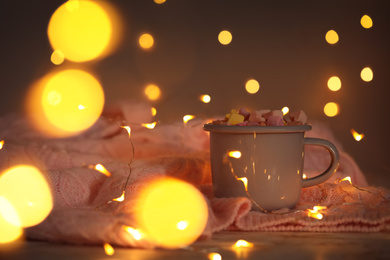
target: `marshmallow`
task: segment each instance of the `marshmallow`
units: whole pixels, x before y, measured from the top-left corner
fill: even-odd
[[[268,109],[249,112],[244,108],[240,108],[239,111],[232,109],[230,113],[226,115],[224,120],[216,120],[212,122],[212,124],[219,125],[227,125],[250,126],[297,126],[306,124],[307,120],[306,114],[301,110],[294,112],[284,116],[282,110],[274,110],[272,111]]]
[[[283,121],[282,117],[278,116],[270,115],[267,120],[267,126],[284,126],[284,121]]]
[[[264,114],[260,111],[253,111],[250,115],[248,119],[248,121],[257,122],[265,122],[265,118],[262,115]]]
[[[280,110],[274,110],[270,112],[264,114],[263,116],[268,120],[269,115],[270,116],[274,116],[283,117],[283,112]]]
[[[244,116],[244,120],[248,120],[248,119],[250,115],[250,113],[244,108],[240,108],[238,113]]]
[[[291,115],[289,115],[292,121],[301,121],[304,125],[307,121],[307,117],[304,111],[300,110],[298,111],[296,111],[292,113],[289,114]]]
[[[269,109],[265,109],[261,110],[257,110],[256,112],[260,114],[260,115],[264,117],[264,114],[271,112],[271,110]]]

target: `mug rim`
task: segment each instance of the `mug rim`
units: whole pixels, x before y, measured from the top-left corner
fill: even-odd
[[[215,125],[211,123],[208,123],[203,126],[203,130],[211,132],[235,133],[282,133],[303,132],[308,131],[312,129],[312,126],[308,124],[296,126],[248,126],[226,125]]]

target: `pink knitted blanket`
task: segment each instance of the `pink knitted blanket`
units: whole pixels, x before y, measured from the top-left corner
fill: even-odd
[[[26,238],[80,244],[96,244],[109,243],[113,245],[149,248],[156,246],[144,240],[135,240],[122,226],[137,226],[133,216],[134,197],[147,185],[147,180],[166,175],[175,177],[191,183],[199,188],[204,194],[209,206],[209,220],[202,237],[210,237],[212,233],[225,230],[262,231],[310,231],[333,232],[374,232],[387,230],[390,223],[390,192],[382,188],[368,186],[362,173],[352,158],[346,154],[327,128],[319,124],[313,124],[313,130],[307,133],[308,136],[327,139],[336,144],[340,152],[340,167],[334,176],[326,183],[314,187],[303,189],[299,205],[294,210],[282,209],[274,214],[251,211],[251,202],[246,198],[213,198],[211,190],[211,177],[208,148],[208,134],[201,129],[205,121],[193,119],[186,125],[180,122],[175,124],[159,124],[152,130],[142,127],[139,123],[152,122],[150,107],[144,104],[122,103],[107,110],[102,118],[88,131],[76,137],[61,139],[46,139],[31,129],[23,118],[12,115],[0,119],[0,139],[5,140],[6,144],[0,152],[0,171],[19,164],[29,164],[34,165],[43,171],[52,189],[54,204],[52,212],[44,222],[26,230]],[[315,147],[308,147],[305,156],[305,171],[309,176],[325,169],[330,159],[326,151]],[[106,118],[129,121],[132,132],[131,136],[135,152],[132,164],[132,174],[126,189],[126,199],[122,202],[105,203],[120,196],[129,171],[128,162],[133,155],[127,132]],[[319,204],[327,207],[322,220],[308,217],[307,209]],[[87,166],[101,163],[113,174],[109,178]],[[353,185],[346,181],[336,181],[350,175]]]

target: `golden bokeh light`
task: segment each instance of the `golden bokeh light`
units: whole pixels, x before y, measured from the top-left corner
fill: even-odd
[[[208,215],[208,206],[201,192],[192,185],[181,180],[170,178],[162,178],[154,181],[147,185],[146,189],[141,193],[136,206],[137,211],[136,218],[141,230],[149,240],[164,248],[180,248],[188,245],[194,242],[202,233],[207,223]]]
[[[123,191],[120,197],[118,197],[111,200],[114,201],[120,202],[124,201],[125,197],[125,191]]]
[[[248,179],[246,177],[238,178],[236,176],[236,179],[242,182],[243,182],[245,190],[248,191]]]
[[[320,213],[321,210],[321,212],[327,209],[327,207],[325,206],[314,206],[313,209],[307,209],[306,211],[308,216],[312,218],[314,218],[319,220],[323,219],[323,214]]]
[[[208,252],[208,256],[207,254],[209,260],[222,260],[222,256],[218,253],[213,252],[209,253]]]
[[[93,60],[97,58],[103,57],[110,53],[118,43],[120,37],[121,27],[118,14],[107,2],[86,0],[80,1],[71,0],[64,3],[54,12],[49,22],[47,31],[50,43],[55,51],[61,51],[66,59],[75,62],[83,62]]]
[[[0,149],[2,149],[4,145],[4,140],[1,140],[0,143]]]
[[[332,91],[337,91],[341,89],[341,84],[342,86],[340,78],[336,76],[332,76],[334,77],[330,77],[327,83],[328,88]]]
[[[366,67],[364,68],[363,68],[360,74],[362,80],[366,82],[369,82],[373,80],[373,72],[370,67]]]
[[[59,50],[56,50],[52,53],[51,58],[51,62],[56,65],[59,65],[63,63],[65,58],[64,54]]]
[[[112,176],[111,175],[111,173],[101,164],[97,164],[95,165],[90,165],[90,167],[88,168],[94,169],[98,171],[108,177]]]
[[[241,154],[242,155],[240,151],[236,150],[232,150],[234,151],[230,151],[228,152],[228,156],[234,158],[238,159],[241,158]]]
[[[193,115],[187,115],[183,116],[183,123],[185,124],[189,121],[195,118],[195,116]]]
[[[283,107],[281,110],[283,114],[284,115],[285,115],[289,112],[289,108],[287,107]]]
[[[202,95],[198,98],[204,103],[209,103],[211,101],[211,97],[209,95],[205,94],[206,95]]]
[[[339,41],[339,37],[336,31],[332,30],[330,30],[326,33],[325,37],[326,41],[330,44],[334,44],[338,42]]]
[[[87,129],[95,123],[100,116],[104,105],[104,92],[99,82],[90,74],[81,70],[66,70],[54,73],[48,75],[32,86],[31,90],[27,97],[26,111],[31,121],[36,128],[47,135],[57,137],[63,137],[77,134]]]
[[[167,1],[165,0],[154,0],[154,2],[158,4],[161,4]]]
[[[360,134],[353,129],[351,129],[351,133],[356,141],[360,141],[364,138],[364,134],[362,133]]]
[[[151,114],[152,116],[156,116],[157,112],[157,109],[154,107],[152,107],[151,110]]]
[[[23,229],[22,229],[19,216],[17,212],[11,203],[4,197],[0,196],[0,244],[9,243],[14,241],[21,237],[23,233]]]
[[[131,136],[131,128],[128,126],[121,126],[121,128],[125,129],[127,132],[130,139]]]
[[[105,253],[110,256],[114,254],[115,252],[114,248],[108,243],[106,243],[103,245]]]
[[[154,123],[143,123],[140,125],[148,129],[154,129],[157,124],[157,122],[152,122]]]
[[[224,30],[220,32],[218,36],[218,41],[223,45],[227,45],[231,43],[232,39],[232,35],[229,31],[225,30]]]
[[[42,222],[48,215],[51,212],[53,205],[52,197],[50,188],[46,180],[38,169],[32,166],[26,165],[21,165],[10,168],[1,174],[0,179],[0,196],[6,198],[11,203],[18,215],[18,219],[13,218],[16,222],[11,224],[17,225],[20,223],[20,227],[28,227],[36,225]]]
[[[352,186],[352,181],[350,176],[346,176],[346,177],[338,181],[338,183],[340,183],[344,181],[346,181],[350,183]]]
[[[369,29],[370,28],[373,26],[373,22],[370,16],[366,15],[363,15],[360,21],[361,24],[363,28]]]
[[[65,4],[66,9],[70,12],[72,12],[76,11],[79,7],[79,0],[68,0]]]
[[[160,98],[161,92],[160,88],[156,85],[154,84],[150,84],[145,87],[144,92],[148,99],[152,101],[154,101]]]
[[[231,247],[235,248],[239,248],[242,247],[249,248],[254,246],[254,244],[245,240],[239,239],[241,240],[237,240],[235,244]]]
[[[152,35],[145,33],[146,34],[142,34],[139,38],[139,44],[142,49],[149,49],[153,47],[154,43],[154,39]]]
[[[333,117],[339,114],[339,105],[337,103],[333,102],[331,102],[327,103],[324,107],[324,111],[325,115],[329,117]]]
[[[177,227],[179,230],[183,230],[187,228],[188,226],[188,221],[181,221],[177,223]]]
[[[135,229],[132,227],[127,226],[123,226],[123,229],[131,235],[135,240],[139,240],[143,238],[144,236],[144,235],[139,229]]]
[[[260,88],[260,85],[257,80],[253,79],[251,79],[246,82],[245,87],[246,91],[251,94],[254,94],[258,92]]]

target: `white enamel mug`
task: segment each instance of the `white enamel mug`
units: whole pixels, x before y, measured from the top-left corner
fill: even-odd
[[[329,179],[336,172],[339,162],[339,155],[335,146],[329,141],[322,139],[304,137],[305,131],[311,130],[311,125],[293,126],[235,126],[206,124],[203,129],[210,132],[210,154],[214,197],[249,197],[253,203],[253,209],[271,211],[283,208],[294,208],[299,200],[302,188],[317,185]],[[330,165],[323,173],[311,178],[303,179],[304,145],[315,145],[323,147],[328,150],[331,157]]]

